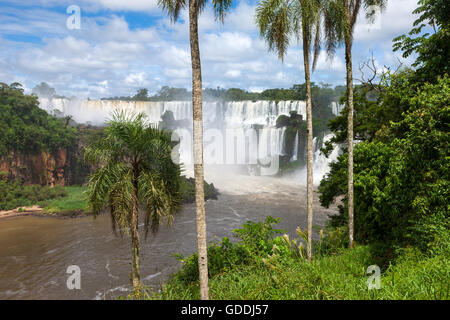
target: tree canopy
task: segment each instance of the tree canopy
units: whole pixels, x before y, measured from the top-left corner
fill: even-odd
[[[357,88],[355,98],[355,136],[360,142],[355,147],[355,239],[360,242],[379,243],[393,247],[414,245],[426,251],[449,250],[450,227],[449,223],[450,175],[450,79],[448,75],[448,62],[429,55],[429,50],[434,47],[440,52],[449,44],[438,41],[448,33],[443,23],[433,36],[424,35],[419,41],[427,48],[420,46],[414,48],[409,46],[412,40],[406,36],[397,38],[397,44],[402,42],[406,55],[417,52],[416,69],[404,69],[398,72],[385,74],[382,82],[377,85],[375,99],[368,97],[375,91],[373,86],[361,86]],[[332,224],[336,226],[345,225],[347,217],[346,180],[347,154],[344,148],[344,153],[332,164],[330,173],[322,180],[319,188],[321,204],[327,207],[339,197],[344,195],[344,200],[340,206],[340,213],[332,217]],[[440,11],[435,10],[440,1],[423,1],[419,10],[422,14],[415,24],[416,26],[424,21],[434,22],[439,21]],[[341,115],[330,121],[329,127],[335,134],[334,143],[343,144],[346,136],[346,108]]]
[[[0,155],[5,155],[9,152],[36,153],[43,151],[53,152],[61,148],[66,148],[71,146],[75,138],[75,129],[66,126],[63,120],[56,119],[45,111],[39,108],[39,103],[36,96],[24,94],[23,90],[20,84],[16,83],[9,85],[0,82]]]

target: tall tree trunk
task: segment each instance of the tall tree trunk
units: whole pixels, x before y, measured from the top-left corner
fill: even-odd
[[[348,200],[348,216],[349,238],[349,247],[353,249],[354,243],[353,241],[354,237],[354,195],[353,172],[353,142],[354,138],[353,125],[354,103],[353,98],[353,88],[352,65],[352,32],[351,13],[347,0],[346,5],[347,29],[345,35],[345,52],[346,68],[347,76],[346,78],[347,84],[348,123],[348,129],[347,127],[348,135],[347,139],[348,141],[348,192],[347,196]]]
[[[191,58],[192,70],[192,91],[193,113],[194,166],[195,186],[196,208],[197,241],[198,243],[198,260],[200,287],[200,295],[202,300],[209,300],[208,270],[207,245],[206,230],[206,219],[204,195],[204,178],[203,155],[203,133],[202,110],[202,86],[201,65],[198,35],[198,2],[195,0],[190,0],[189,5],[190,33]]]
[[[305,72],[306,94],[307,129],[308,134],[307,139],[307,216],[308,226],[307,259],[310,260],[312,259],[312,235],[313,213],[313,138],[312,115],[311,87],[310,78],[310,57],[309,59],[310,45],[304,35],[303,38],[303,44],[304,66]]]
[[[130,225],[130,231],[132,243],[132,269],[131,278],[134,292],[138,293],[140,289],[140,271],[139,254],[140,242],[139,238],[138,221],[138,204],[137,189],[135,189],[135,197],[133,205],[131,218]]]

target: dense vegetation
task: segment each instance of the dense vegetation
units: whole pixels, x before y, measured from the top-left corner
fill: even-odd
[[[67,194],[64,188],[59,186],[52,188],[47,186],[33,185],[28,186],[24,185],[19,180],[9,181],[1,175],[0,171],[0,210],[10,210],[22,207],[40,204],[47,200],[54,199],[58,199],[67,196]]]
[[[363,243],[377,243],[392,249],[399,247],[414,246],[425,252],[449,252],[450,242],[450,148],[450,80],[447,73],[449,61],[433,57],[429,50],[439,51],[450,43],[449,23],[438,14],[443,8],[437,9],[438,1],[422,1],[423,5],[415,12],[422,13],[416,24],[421,25],[424,20],[430,19],[439,30],[431,36],[427,34],[414,39],[410,37],[416,34],[416,30],[409,34],[396,39],[396,47],[406,50],[406,54],[417,53],[416,70],[404,69],[398,72],[383,74],[379,84],[365,83],[356,91],[355,108],[355,137],[361,141],[355,148],[355,239]],[[346,195],[346,180],[347,154],[345,153],[331,167],[331,173],[320,183],[321,205],[328,206],[339,197]],[[346,108],[343,114],[330,122],[330,128],[336,136],[333,142],[340,143],[345,142],[346,132]],[[346,224],[347,214],[346,197],[338,215],[332,217],[333,226],[340,226]],[[376,99],[368,99],[368,93],[376,93]]]
[[[233,242],[226,238],[219,242],[210,244],[208,248],[211,299],[292,299],[296,300],[325,299],[449,299],[450,261],[448,255],[441,254],[430,257],[413,248],[406,249],[400,252],[395,264],[390,264],[373,246],[358,246],[353,249],[344,249],[343,245],[346,241],[346,236],[342,229],[321,232],[321,239],[314,241],[315,259],[309,263],[305,258],[305,251],[300,241],[307,236],[300,230],[297,230],[298,238],[291,238],[286,235],[280,235],[283,230],[274,229],[274,225],[280,220],[269,217],[263,222],[256,223],[249,221],[233,233],[240,241]],[[157,293],[150,291],[147,299],[199,299],[197,254],[188,257],[178,256],[183,264],[183,269],[177,273],[163,286],[161,291]],[[375,264],[381,267],[380,289],[368,290],[367,284],[370,274],[366,273],[367,267]]]
[[[62,148],[67,148],[73,144],[75,137],[75,129],[66,126],[64,122],[51,116],[46,112],[38,107],[39,103],[36,96],[28,95],[24,94],[20,84],[16,83],[9,85],[0,82],[0,156],[6,156],[9,152],[32,153],[38,153],[42,151],[54,152]]]

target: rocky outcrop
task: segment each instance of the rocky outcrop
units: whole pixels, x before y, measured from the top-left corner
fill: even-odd
[[[23,154],[11,153],[6,156],[0,157],[0,172],[2,172],[10,179],[19,179],[23,180],[25,184],[36,184],[53,186],[58,185],[63,186],[70,183],[70,176],[68,173],[70,170],[70,158],[66,149],[61,149],[54,153],[42,152],[38,154]]]

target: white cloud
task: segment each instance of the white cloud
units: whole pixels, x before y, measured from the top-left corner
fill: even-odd
[[[317,62],[316,69],[317,72],[324,71],[328,71],[345,72],[346,68],[345,66],[345,62],[343,60],[340,56],[328,57],[325,51],[321,51],[318,58]]]
[[[227,72],[226,70],[225,77],[232,78],[237,78],[242,76],[240,75],[242,75],[240,70],[228,70]]]
[[[180,20],[175,24],[157,8],[156,1],[81,0],[82,16],[82,30],[67,30],[65,25],[66,14],[45,9],[56,4],[73,4],[68,0],[43,0],[33,2],[24,0],[27,4],[42,4],[42,9],[27,9],[21,10],[8,7],[6,11],[0,14],[0,81],[20,80],[30,88],[43,80],[54,86],[59,93],[70,96],[74,94],[95,97],[129,95],[139,88],[146,87],[153,93],[163,85],[187,87],[191,86],[191,75],[188,16],[186,10],[181,13]],[[255,2],[240,1],[225,18],[225,25],[216,20],[210,7],[206,8],[199,21],[203,81],[204,87],[239,87],[253,91],[260,91],[265,88],[288,87],[304,81],[302,47],[293,43],[282,63],[274,52],[268,52],[266,43],[259,38],[254,21]],[[354,52],[354,62],[356,67],[359,61],[367,58],[372,48],[381,65],[396,62],[396,55],[392,54],[391,39],[395,36],[406,32],[411,28],[414,18],[411,12],[416,5],[414,0],[389,1],[388,9],[381,17],[381,31],[367,33],[364,29],[362,14],[356,28]],[[312,81],[323,81],[334,84],[345,83],[345,66],[342,52],[340,48],[333,60],[328,60],[325,53],[320,54],[316,71],[312,76]],[[151,20],[147,27],[131,28],[125,17],[124,11],[148,12]],[[32,36],[40,38],[42,42],[11,41],[1,36],[12,34],[18,36]],[[101,9],[112,10],[105,16],[83,15],[85,11],[94,12]]]
[[[128,85],[133,86],[144,86],[147,84],[146,75],[144,72],[141,72],[137,73],[130,73],[125,79],[125,81]]]
[[[411,13],[417,6],[417,0],[397,0],[395,1],[388,1],[386,9],[376,18],[376,23],[371,24],[366,20],[364,12],[362,11],[358,18],[355,28],[355,41],[370,42],[381,40],[387,40],[391,42],[392,38],[403,33],[411,28],[416,17]]]
[[[129,10],[133,11],[150,10],[154,10],[158,9],[158,4],[157,0],[93,0],[94,3],[98,3],[105,8],[113,10]]]
[[[235,33],[227,32],[217,34],[212,33],[207,34],[202,37],[201,48],[204,59],[218,61],[232,61],[242,58],[246,60],[245,57],[254,54],[253,50],[255,49],[253,39],[249,36],[243,33],[233,32]]]

